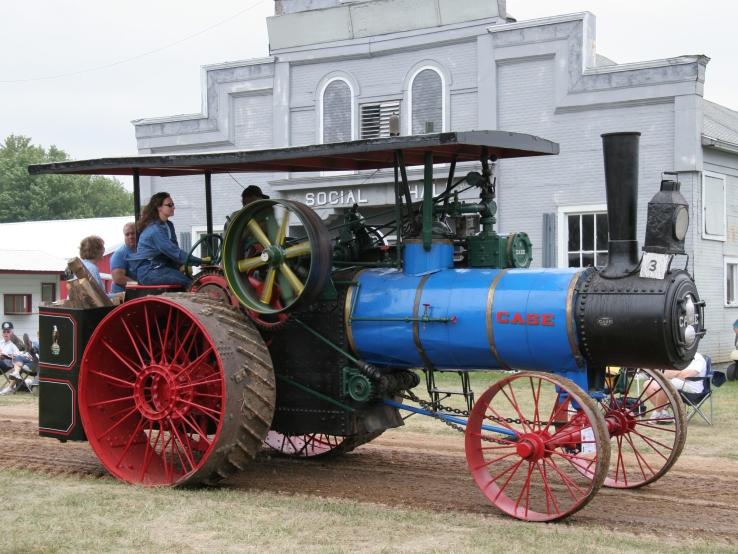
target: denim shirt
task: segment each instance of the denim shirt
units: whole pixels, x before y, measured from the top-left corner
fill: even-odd
[[[129,259],[134,270],[138,272],[144,271],[165,265],[175,268],[183,264],[187,258],[187,253],[179,248],[173,223],[169,222],[156,222],[148,225],[140,235],[136,251],[130,255]],[[198,265],[203,262],[199,257],[191,256],[189,260],[191,264]]]

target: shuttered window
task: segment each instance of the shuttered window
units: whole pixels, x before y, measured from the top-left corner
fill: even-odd
[[[703,234],[704,238],[719,240],[725,240],[726,230],[725,184],[725,176],[706,172],[703,175],[703,216],[704,214]]]
[[[727,258],[725,261],[725,305],[730,306],[734,306],[738,304],[738,259],[734,258]],[[736,340],[738,344],[738,338]]]
[[[42,302],[49,303],[56,301],[56,283],[41,283],[41,298]]]
[[[326,87],[323,93],[322,103],[322,143],[328,143],[339,142],[352,140],[352,129],[351,114],[352,96],[351,89],[346,81],[338,79],[329,83]]]
[[[4,294],[4,314],[8,315],[27,314],[32,313],[32,294]]]
[[[400,100],[378,103],[361,105],[361,139],[367,139],[385,137],[390,136],[390,116],[395,115],[400,116]]]
[[[411,95],[412,111],[412,134],[438,133],[443,131],[443,86],[440,74],[431,69],[423,69],[413,78]]]

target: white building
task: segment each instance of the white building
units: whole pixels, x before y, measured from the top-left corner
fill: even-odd
[[[109,272],[109,258],[111,253],[123,243],[123,225],[133,220],[132,216],[116,217],[7,223],[0,224],[0,235],[12,237],[12,244],[20,246],[24,250],[0,250],[0,296],[2,300],[2,321],[12,321],[18,336],[27,333],[35,340],[38,330],[38,307],[41,302],[50,302],[66,297],[66,286],[63,280],[68,259],[78,256],[81,239],[90,235],[98,235],[105,241],[106,255],[99,268],[104,274]]]
[[[499,232],[527,231],[534,245],[534,265],[601,265],[607,237],[596,231],[606,207],[600,133],[620,131],[641,131],[639,239],[644,237],[646,204],[657,190],[664,171],[676,171],[691,209],[691,230],[687,240],[688,257],[674,263],[689,266],[708,305],[704,351],[718,361],[726,361],[733,344],[732,322],[738,315],[738,113],[702,99],[708,57],[678,53],[672,58],[619,65],[595,52],[595,16],[588,12],[517,22],[507,17],[505,0],[277,0],[274,17],[267,18],[271,57],[203,67],[202,113],[134,121],[140,154],[280,147],[375,137],[387,134],[389,115],[399,113],[404,135],[448,130],[499,129],[535,134],[560,143],[560,156],[503,161],[498,164]],[[240,189],[250,184],[262,185],[266,193],[303,201],[327,218],[338,215],[355,200],[368,212],[392,201],[391,175],[382,172],[341,175],[213,175],[215,221],[220,221],[238,205]],[[142,199],[159,190],[172,192],[178,207],[176,223],[181,234],[194,236],[204,229],[204,199],[200,180],[185,178],[142,178]]]
[[[34,340],[38,340],[38,306],[42,301],[49,302],[58,299],[60,288],[67,262],[64,258],[55,257],[37,250],[4,250],[0,251],[0,288],[3,312],[2,321],[13,322],[15,334],[20,337],[26,332]]]

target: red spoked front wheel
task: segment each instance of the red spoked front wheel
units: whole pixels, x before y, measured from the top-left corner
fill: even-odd
[[[203,295],[181,294],[168,296],[150,296],[126,303],[115,309],[98,326],[85,349],[79,383],[79,408],[84,428],[91,446],[107,470],[121,480],[144,485],[179,485],[215,482],[240,468],[244,461],[257,453],[272,421],[275,399],[274,376],[268,351],[257,331],[240,314]]]
[[[491,503],[513,517],[528,521],[553,521],[569,516],[586,505],[601,486],[608,468],[610,451],[605,423],[593,400],[571,381],[560,376],[536,373],[519,373],[501,379],[482,394],[472,409],[465,434],[466,458],[474,480]],[[584,475],[581,468],[589,468],[591,475]]]

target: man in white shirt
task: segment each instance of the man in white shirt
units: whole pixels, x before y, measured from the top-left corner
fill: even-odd
[[[2,325],[2,341],[0,341],[0,371],[7,372],[8,384],[0,391],[0,395],[11,394],[15,392],[17,385],[17,381],[21,379],[21,373],[24,363],[31,363],[32,360],[27,356],[21,353],[19,349],[12,340],[13,330],[13,324],[5,321]]]
[[[681,390],[685,392],[698,394],[704,391],[703,381],[698,379],[688,380],[691,378],[704,378],[707,373],[707,364],[705,358],[700,353],[696,353],[693,359],[685,369],[681,370],[664,370],[663,375],[668,378],[677,390]],[[667,411],[668,403],[666,395],[654,380],[647,386],[647,396],[653,403],[655,407],[650,418],[660,423],[668,423],[672,421],[672,415]]]

